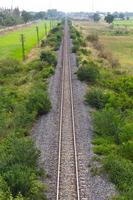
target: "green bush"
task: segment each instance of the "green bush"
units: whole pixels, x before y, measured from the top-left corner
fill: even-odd
[[[15,134],[10,134],[12,135],[8,136],[4,143],[0,146],[0,173],[3,174],[7,172],[14,164],[18,164],[33,168],[34,169],[36,169],[37,165],[38,157],[39,157],[39,153],[35,147],[33,141],[28,138],[24,137],[19,137]]]
[[[123,112],[129,109],[131,109],[132,111],[133,107],[133,98],[129,96],[124,92],[122,93],[114,93],[114,95],[111,95],[108,103],[108,107],[113,107],[113,108],[121,110]]]
[[[42,61],[38,60],[33,60],[33,61],[29,63],[27,67],[29,71],[30,70],[36,70],[40,71],[41,70],[44,68],[46,63]]]
[[[93,117],[94,125],[94,129],[95,133],[102,136],[103,135],[109,135],[114,137],[116,143],[119,144],[120,142],[119,133],[122,126],[122,120],[120,114],[112,108],[108,108],[110,109],[103,109],[105,110],[95,112]]]
[[[38,115],[40,115],[45,114],[49,112],[51,108],[51,103],[47,93],[44,89],[44,87],[42,83],[34,83],[36,84],[31,91],[31,93],[29,95],[28,99],[27,104],[26,106],[29,113],[34,111],[38,113]]]
[[[111,181],[116,184],[119,189],[123,192],[124,192],[128,193],[126,192],[130,191],[130,187],[133,187],[133,164],[132,162],[115,155],[110,155],[105,159],[104,163],[104,167],[105,169],[109,174]]]
[[[127,159],[131,160],[132,162],[133,160],[133,141],[128,141],[127,143],[123,143],[120,147],[119,151],[120,155]],[[133,135],[133,130],[132,133]]]
[[[132,140],[133,140],[133,123],[131,122],[126,122],[122,128],[119,135],[120,135],[120,139],[122,144],[124,141],[124,143],[129,141]]]
[[[55,69],[52,67],[46,67],[41,71],[41,75],[43,79],[49,78],[49,77],[55,73]]]
[[[93,107],[100,109],[104,108],[105,106],[108,102],[111,95],[111,93],[110,92],[105,90],[101,88],[99,88],[93,87],[95,88],[90,88],[92,89],[88,90],[85,96],[85,98],[86,102],[92,106]]]
[[[11,169],[4,174],[4,177],[10,187],[11,191],[13,195],[14,196],[15,196],[21,192],[21,194],[25,197],[35,200],[38,199],[42,200],[46,200],[46,198],[44,195],[44,190],[45,188],[43,184],[38,180],[37,176],[34,171],[30,168],[26,167],[22,165],[14,165]]]
[[[3,184],[4,191],[7,191],[7,195],[9,190],[10,191],[14,198],[15,197],[20,193],[25,197],[35,200],[38,199],[43,200],[45,199],[44,192],[45,187],[44,186],[38,179],[39,171],[38,167],[38,163],[39,153],[35,146],[33,142],[30,138],[22,137],[18,134],[13,134],[9,136],[5,139],[5,140],[0,147],[0,174],[3,178],[3,180],[7,182],[1,182],[1,178],[0,180],[0,184]],[[4,185],[7,184],[9,188],[9,189]],[[1,185],[0,190],[3,189]]]
[[[9,188],[6,182],[2,176],[0,176],[0,199],[3,200],[9,200],[10,198],[10,194],[11,196]]]
[[[77,77],[78,75],[79,80],[88,82],[95,83],[96,81],[99,77],[99,71],[97,65],[93,62],[87,62],[89,63],[85,64],[79,68],[77,72]]]
[[[21,67],[19,62],[17,60],[11,59],[10,58],[5,60],[0,60],[0,77],[3,76],[8,76],[12,74],[14,74],[20,71]]]
[[[42,40],[41,45],[41,47],[49,46],[55,51],[59,50],[63,34],[63,25],[59,23],[54,29],[52,29],[48,35],[48,36],[46,40]]]
[[[57,58],[55,53],[49,50],[44,50],[46,51],[42,51],[40,57],[41,61],[47,62],[48,64],[53,66],[56,67],[57,63]]]
[[[86,56],[87,56],[91,54],[91,51],[86,49],[87,48],[80,48],[80,53]]]
[[[109,83],[109,87],[113,89],[117,92],[124,92],[128,94],[130,96],[132,96],[133,94],[133,77],[131,76],[123,76],[125,77],[120,77],[114,80],[111,80]]]

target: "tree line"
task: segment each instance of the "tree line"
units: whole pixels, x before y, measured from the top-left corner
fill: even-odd
[[[24,10],[22,11],[19,10],[19,8],[15,8],[13,9],[0,9],[0,26],[13,26],[19,24],[28,23],[26,22],[42,19],[47,19],[52,18],[57,19],[63,16],[64,14],[63,12],[59,12],[55,9],[51,9],[46,12],[43,11],[39,12],[28,12]]]
[[[123,13],[119,12],[121,13],[117,12],[113,12],[115,13],[110,14],[112,13],[107,13],[106,16],[104,12],[104,19],[108,24],[109,22],[109,24],[113,22],[114,20],[115,19],[126,20],[124,19],[129,20],[130,19],[130,15],[126,14],[128,13]],[[94,20],[96,22],[100,21],[101,17],[102,18],[101,14],[97,12],[98,13],[94,13],[92,16],[92,20]]]

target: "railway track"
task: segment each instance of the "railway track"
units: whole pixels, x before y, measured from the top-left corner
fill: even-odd
[[[76,142],[75,127],[74,107],[73,100],[72,80],[71,75],[70,62],[69,41],[69,36],[68,29],[69,31],[67,20],[65,23],[64,34],[63,43],[62,60],[63,62],[61,86],[61,93],[60,114],[60,123],[59,142],[58,163],[58,168],[57,187],[57,191],[56,200],[80,200],[79,180],[78,167],[77,146]]]

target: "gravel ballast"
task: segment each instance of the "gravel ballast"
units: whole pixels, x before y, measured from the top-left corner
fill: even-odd
[[[74,108],[75,118],[76,134],[78,155],[79,165],[79,175],[80,183],[82,186],[80,190],[81,196],[81,200],[106,200],[110,199],[117,193],[113,184],[112,185],[104,175],[100,175],[92,176],[91,169],[92,161],[94,156],[95,156],[93,152],[91,143],[92,139],[92,127],[91,118],[89,114],[89,108],[84,102],[84,97],[86,90],[87,86],[79,81],[75,73],[77,70],[76,62],[76,58],[75,54],[71,54],[70,60],[72,71],[73,94],[74,96]],[[59,124],[60,106],[60,86],[61,80],[62,62],[61,58],[62,52],[62,47],[58,54],[58,64],[56,70],[55,75],[49,79],[49,87],[48,89],[52,104],[52,108],[51,112],[43,116],[35,123],[32,131],[33,135],[33,140],[34,138],[37,148],[41,151],[40,164],[44,169],[48,175],[48,179],[43,181],[48,185],[48,191],[47,195],[49,200],[56,200],[56,189],[57,173],[58,151]]]

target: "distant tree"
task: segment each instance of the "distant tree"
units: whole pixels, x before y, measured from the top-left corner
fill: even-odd
[[[110,24],[111,23],[114,21],[114,15],[110,14],[109,14],[105,17],[105,21]]]
[[[13,15],[16,16],[20,16],[20,13],[19,8],[15,8],[13,11]]]
[[[93,20],[96,22],[98,22],[100,19],[100,15],[97,13],[96,12],[93,16]]]
[[[120,19],[124,20],[125,17],[124,13],[120,13],[119,16]]]
[[[114,18],[118,18],[119,17],[119,13],[118,12],[114,12],[113,14]]]
[[[32,17],[31,16],[29,12],[23,11],[22,12],[22,17],[25,23],[26,23],[31,20]]]
[[[46,15],[46,13],[44,12],[39,12],[35,14],[34,18],[37,19],[44,19]]]
[[[57,10],[55,9],[49,9],[47,12],[48,19],[49,18],[56,18],[58,14]]]

